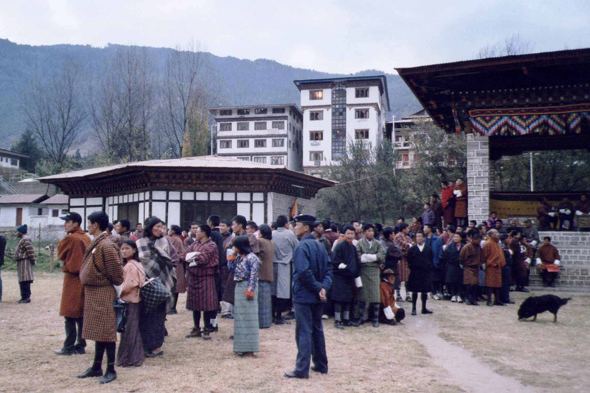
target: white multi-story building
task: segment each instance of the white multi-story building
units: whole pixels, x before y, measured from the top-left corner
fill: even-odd
[[[407,117],[403,117],[399,120],[390,121],[386,123],[387,137],[391,139],[394,147],[399,153],[399,158],[395,165],[397,169],[411,168],[417,158],[414,147],[415,141],[425,132],[421,125],[432,122],[432,120],[426,111],[423,109]]]
[[[219,107],[210,109],[210,113],[214,115],[217,129],[217,155],[236,158],[248,161],[273,165],[282,166],[290,170],[302,171],[302,157],[303,153],[302,138],[303,116],[296,104],[267,104],[269,105]]]
[[[301,93],[301,106],[304,118],[303,133],[303,167],[306,173],[316,174],[321,172],[321,167],[332,164],[346,152],[347,144],[361,139],[366,146],[374,148],[382,141],[385,130],[385,112],[390,110],[389,103],[386,76],[367,76],[323,79],[301,80],[293,81]]]
[[[16,169],[20,169],[20,161],[24,158],[28,158],[29,156],[4,149],[0,149],[0,167]]]

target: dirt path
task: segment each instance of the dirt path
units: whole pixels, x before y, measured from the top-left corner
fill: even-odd
[[[435,364],[447,370],[450,375],[452,383],[457,385],[469,392],[511,392],[537,392],[534,388],[523,385],[515,379],[497,374],[488,366],[482,363],[461,347],[451,344],[439,336],[440,331],[437,327],[432,317],[419,315],[415,317],[409,316],[404,322],[409,333],[417,340],[424,345],[433,359]]]

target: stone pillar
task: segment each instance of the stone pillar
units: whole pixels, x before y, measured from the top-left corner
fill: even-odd
[[[472,134],[467,134],[467,175],[468,197],[468,220],[475,220],[479,223],[486,220],[489,216],[490,193],[490,172],[489,149],[489,142],[488,137],[475,136]]]

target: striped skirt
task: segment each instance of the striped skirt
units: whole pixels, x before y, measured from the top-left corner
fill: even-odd
[[[248,285],[248,281],[241,281],[237,283],[235,290],[234,317],[234,332],[233,349],[235,353],[252,353],[259,352],[259,331],[258,308],[258,284],[255,290],[255,294],[254,299],[250,301],[246,299],[245,291]]]
[[[398,265],[399,271],[398,281],[401,282],[407,282],[409,278],[410,270],[408,266],[407,257],[404,256]]]
[[[259,281],[257,286],[258,288],[258,304],[259,326],[261,328],[269,328],[272,324],[272,311],[271,290],[272,284],[271,282]]]
[[[362,287],[359,296],[359,301],[367,303],[380,303],[380,271],[378,263],[366,263],[361,266],[361,273]]]

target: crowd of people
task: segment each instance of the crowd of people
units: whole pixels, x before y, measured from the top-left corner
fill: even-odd
[[[240,356],[260,352],[259,330],[295,322],[298,353],[295,370],[284,375],[290,378],[308,378],[313,357],[313,371],[324,373],[329,371],[321,319],[333,318],[336,329],[355,328],[367,323],[377,328],[382,324],[394,325],[406,318],[405,301],[413,316],[418,313],[418,298],[421,314],[433,314],[427,306],[428,298],[476,306],[483,300],[489,306],[504,306],[512,302],[510,291],[527,291],[531,267],[537,265],[545,286],[553,286],[559,270],[560,256],[549,237],[541,238],[529,219],[521,229],[512,223],[506,229],[493,212],[487,222],[466,221],[466,187],[459,178],[455,185],[444,182],[440,200],[433,194],[421,217],[413,217],[410,225],[400,216],[395,226],[384,227],[378,223],[318,221],[311,215],[298,215],[291,221],[283,214],[270,224],[258,224],[238,215],[230,219],[210,216],[206,223],[193,222],[185,233],[177,224],[169,227],[158,217],[150,217],[132,231],[131,223],[126,218],[110,223],[106,212],[95,212],[87,217],[87,235],[82,229],[82,217],[75,212],[63,217],[66,236],[58,244],[58,255],[64,275],[60,315],[64,317],[66,337],[58,355],[85,354],[86,340],[96,341],[94,363],[78,378],[101,377],[100,383],[108,383],[116,379],[115,367],[141,366],[146,359],[163,355],[167,319],[176,317],[179,294],[186,294],[186,309],[192,312],[193,328],[186,333],[186,339],[211,340],[211,335],[218,332],[218,317],[233,320],[233,351]],[[15,255],[21,291],[21,303],[30,303],[35,253],[25,225],[17,228],[19,240]],[[125,318],[118,318],[113,303],[125,305]],[[108,357],[106,371],[102,367],[104,352]],[[117,354],[117,332],[121,333]]]

